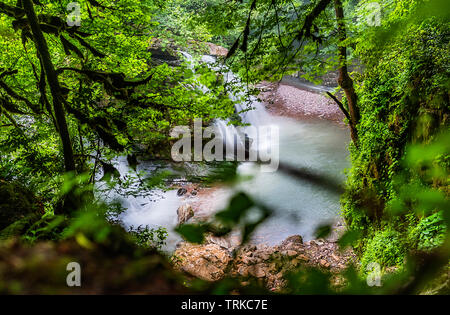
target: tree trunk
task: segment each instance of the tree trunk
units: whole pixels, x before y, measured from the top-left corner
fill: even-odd
[[[348,110],[350,117],[349,121],[351,132],[351,136],[353,141],[356,146],[358,145],[358,136],[356,126],[359,122],[360,116],[357,100],[357,96],[354,89],[353,82],[348,73],[347,64],[347,50],[344,42],[347,38],[345,25],[343,8],[341,0],[334,0],[336,18],[337,22],[339,42],[338,51],[339,64],[340,64],[338,71],[339,72],[338,83],[345,93],[348,105]]]
[[[22,3],[30,26],[32,31],[34,42],[43,66],[53,99],[53,106],[58,132],[59,132],[63,147],[65,170],[68,171],[75,171],[75,165],[72,146],[65,115],[65,110],[63,105],[62,96],[58,79],[49,53],[48,46],[40,27],[33,5],[32,0],[23,0]]]

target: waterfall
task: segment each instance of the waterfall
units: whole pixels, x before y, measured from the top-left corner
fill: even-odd
[[[237,152],[237,150],[243,150],[247,152],[251,150],[258,152],[268,147],[267,138],[259,139],[255,128],[265,125],[270,125],[269,115],[262,103],[258,101],[256,97],[252,95],[248,95],[248,90],[237,76],[224,65],[217,64],[217,60],[214,56],[208,55],[203,55],[201,61],[209,66],[214,71],[223,73],[224,81],[231,84],[235,83],[242,86],[242,91],[235,93],[229,93],[230,99],[234,101],[236,111],[239,115],[243,124],[250,125],[237,128],[229,123],[229,119],[215,119],[215,125],[219,131],[227,152]],[[189,64],[189,67],[194,71],[193,57],[189,53],[181,52]],[[208,89],[203,86],[198,87],[207,94]],[[227,153],[227,157],[232,159],[236,156],[229,156]]]

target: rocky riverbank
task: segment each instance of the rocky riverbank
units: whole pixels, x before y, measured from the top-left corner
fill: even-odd
[[[273,291],[281,291],[286,284],[285,275],[299,268],[316,267],[337,274],[352,264],[356,262],[356,257],[351,249],[340,251],[336,242],[322,239],[303,242],[302,237],[298,235],[290,236],[279,245],[271,246],[261,244],[255,245],[249,244],[241,246],[236,238],[219,238],[209,235],[206,239],[204,244],[192,244],[184,242],[179,244],[174,254],[175,267],[195,277],[210,281],[219,280],[226,276],[239,277],[244,284],[251,278],[260,280],[269,289]],[[339,279],[335,278],[334,285],[340,285]]]

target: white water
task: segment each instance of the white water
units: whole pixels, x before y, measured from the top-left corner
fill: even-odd
[[[255,243],[277,244],[290,235],[301,234],[305,240],[312,239],[315,230],[320,224],[335,222],[339,215],[339,196],[306,182],[302,182],[292,178],[278,171],[271,173],[262,173],[253,163],[245,162],[240,165],[237,171],[241,174],[254,176],[251,180],[243,182],[231,189],[236,191],[243,190],[258,200],[269,206],[274,210],[274,214],[255,231],[253,239]],[[279,150],[280,161],[291,165],[315,170],[341,180],[345,179],[341,171],[349,165],[347,160],[349,136],[347,129],[329,121],[295,121],[289,118],[273,117],[266,112],[264,105],[253,99],[251,105],[256,109],[242,113],[241,117],[244,122],[256,126],[271,124],[279,127],[280,146]],[[166,250],[171,251],[180,240],[179,236],[172,231],[176,224],[177,218],[176,212],[181,203],[181,197],[177,196],[174,190],[165,192],[157,189],[157,196],[137,197],[120,197],[116,194],[112,193],[109,198],[119,198],[123,206],[128,209],[118,217],[126,227],[148,226],[153,227],[166,227],[169,231]],[[236,132],[233,126],[228,126],[226,121],[216,121],[226,139],[234,139]],[[217,211],[225,204],[230,192],[225,190],[221,195],[217,197]],[[125,158],[118,158],[117,164],[122,175],[129,171]],[[138,165],[138,170],[152,172],[154,164],[145,162]],[[205,62],[213,62],[212,56],[203,58]],[[237,108],[238,112],[243,111],[242,105],[238,103]],[[235,79],[232,74],[228,72],[229,79]]]

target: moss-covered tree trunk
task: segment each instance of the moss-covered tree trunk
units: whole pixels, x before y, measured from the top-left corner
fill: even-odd
[[[48,46],[40,27],[34,8],[33,4],[31,0],[23,0],[22,2],[29,24],[31,28],[34,42],[42,63],[52,96],[53,100],[53,108],[57,125],[58,132],[59,132],[63,147],[65,170],[68,171],[74,171],[75,169],[74,155],[65,115],[65,110],[63,104],[63,100],[57,75],[49,53]]]
[[[347,60],[347,50],[344,42],[347,38],[342,1],[340,0],[335,0],[334,2],[336,19],[337,23],[339,43],[338,49],[339,67],[338,71],[339,73],[338,82],[339,86],[343,89],[347,99],[349,116],[350,116],[349,122],[350,126],[352,139],[355,145],[358,145],[358,136],[356,126],[359,122],[360,116],[357,100],[357,96],[354,89],[353,82],[348,73]]]

